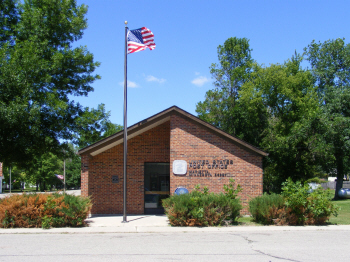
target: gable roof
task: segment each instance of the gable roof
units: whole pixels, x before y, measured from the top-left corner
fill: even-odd
[[[176,106],[173,106],[163,111],[137,123],[131,126],[127,129],[128,135],[128,140],[140,134],[149,130],[166,122],[170,120],[170,116],[174,114],[178,114],[181,116],[191,120],[207,128],[221,136],[225,137],[233,142],[242,146],[254,152],[263,156],[267,156],[269,154],[249,144],[240,139],[233,136],[223,131],[193,115],[183,110]],[[123,143],[124,130],[122,130],[112,135],[78,151],[78,155],[89,155],[94,156],[99,154],[119,144]]]

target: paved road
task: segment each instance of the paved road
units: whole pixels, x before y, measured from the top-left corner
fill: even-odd
[[[169,232],[147,233],[84,233],[62,234],[50,233],[28,234],[0,234],[0,261],[33,261],[37,262],[44,261],[180,261],[269,261],[349,261],[349,255],[350,231],[332,230],[270,230],[272,231],[258,229],[240,230],[236,232]]]

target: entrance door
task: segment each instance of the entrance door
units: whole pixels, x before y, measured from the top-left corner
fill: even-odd
[[[164,214],[164,210],[161,203],[162,199],[169,197],[170,193],[170,163],[145,163],[144,167],[145,167],[144,173],[145,175],[145,186],[144,184],[145,192],[145,214]]]

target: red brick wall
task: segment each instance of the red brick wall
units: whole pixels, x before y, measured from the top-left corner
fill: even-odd
[[[210,192],[218,193],[223,191],[223,185],[229,183],[229,179],[233,178],[236,182],[242,186],[241,199],[245,207],[246,207],[250,198],[255,197],[262,194],[263,186],[262,157],[224,138],[219,136],[209,129],[201,127],[195,122],[186,119],[178,115],[173,115],[170,120],[171,124],[170,145],[170,192],[173,193],[177,187],[185,187],[191,191],[195,185],[200,184],[201,187],[208,186]],[[186,160],[188,171],[185,176],[177,176],[173,174],[172,167],[173,160]],[[190,168],[189,161],[195,161],[200,164],[199,169],[197,165]],[[221,160],[229,161],[226,170],[224,164],[220,170]],[[214,161],[219,163],[217,167],[212,168]],[[215,174],[220,174],[227,177],[216,177]],[[247,214],[247,208],[244,208],[242,214]],[[203,175],[201,176],[193,176],[195,175]]]
[[[104,152],[89,159],[85,156],[82,156],[82,195],[91,195],[93,200],[92,214],[123,214],[123,144],[120,144]],[[144,162],[170,162],[170,123],[169,121],[128,140],[127,187],[127,214],[144,214]],[[118,175],[119,179],[119,183],[112,183],[112,175]]]
[[[83,155],[82,157],[81,155],[81,195],[87,197],[89,194],[88,188],[89,174],[89,161],[91,158],[91,157],[87,155]]]
[[[237,183],[241,185],[243,189],[241,197],[244,206],[247,206],[249,199],[262,194],[262,157],[207,128],[202,126],[197,123],[182,116],[174,114],[169,121],[128,140],[128,147],[127,214],[144,214],[144,162],[170,162],[170,191],[172,195],[177,187],[181,186],[192,190],[195,185],[208,186],[210,192],[223,192],[223,184],[228,184],[230,178],[235,179]],[[81,189],[84,196],[91,195],[94,203],[92,214],[123,214],[123,143],[93,157],[82,155],[82,182]],[[174,160],[186,160],[188,169],[186,176],[175,176],[172,171],[172,164]],[[190,161],[204,161],[209,161],[204,163],[198,168],[190,167]],[[117,175],[120,183],[112,183],[112,175]],[[218,166],[208,169],[213,166],[214,161],[218,163]],[[194,176],[195,174],[204,174],[204,176]],[[242,213],[247,214],[247,207]],[[214,176],[221,173],[220,177]],[[225,165],[221,165],[225,159]]]

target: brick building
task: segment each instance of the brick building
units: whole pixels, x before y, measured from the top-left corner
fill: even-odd
[[[177,188],[185,187],[190,191],[198,184],[209,187],[210,192],[222,192],[224,184],[228,184],[230,177],[242,186],[241,198],[244,206],[246,206],[250,198],[261,195],[263,190],[262,158],[268,154],[242,141],[203,121],[191,114],[177,107],[173,106],[128,128],[127,183],[127,214],[133,214],[156,213],[163,212],[160,200],[173,194]],[[81,191],[83,196],[91,196],[93,201],[92,214],[123,214],[123,130],[79,151],[82,161],[81,184]],[[243,213],[247,212],[246,208]]]

